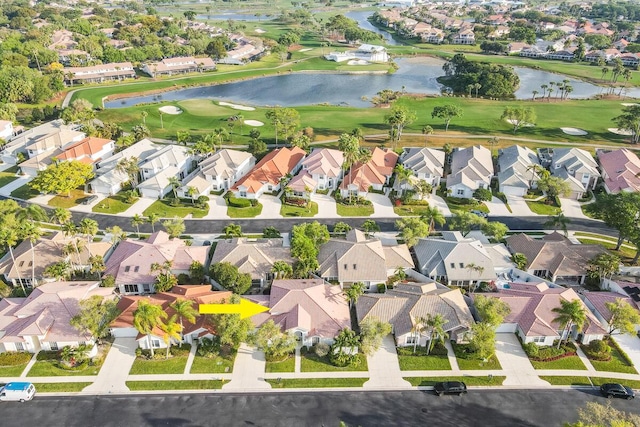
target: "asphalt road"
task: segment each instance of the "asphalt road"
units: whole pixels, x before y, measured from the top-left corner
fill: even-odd
[[[85,427],[92,426],[177,426],[181,427],[204,426],[263,426],[267,427],[306,426],[338,427],[340,420],[351,426],[423,426],[560,427],[564,422],[577,420],[577,410],[588,401],[608,402],[593,391],[562,390],[529,391],[525,390],[471,390],[468,395],[436,397],[429,392],[416,391],[394,392],[335,392],[250,394],[142,395],[92,397],[36,397],[34,401],[26,403],[0,402],[0,418],[4,427],[45,426]],[[612,404],[615,408],[628,412],[640,413],[638,402],[613,399]]]

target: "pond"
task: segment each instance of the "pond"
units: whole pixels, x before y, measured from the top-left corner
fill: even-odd
[[[423,94],[440,94],[442,86],[437,82],[436,78],[443,75],[442,66],[444,62],[438,59],[422,57],[420,58],[401,58],[396,60],[400,70],[392,74],[360,74],[300,73],[265,77],[211,86],[175,90],[156,95],[140,96],[105,102],[105,108],[121,108],[143,103],[162,101],[175,101],[198,98],[224,100],[258,106],[295,106],[321,104],[342,105],[356,107],[368,107],[372,105],[369,100],[378,92],[387,89]],[[570,98],[587,98],[601,93],[604,88],[561,75],[516,66],[515,71],[520,76],[521,84],[516,93],[517,99],[530,99],[535,89],[542,95],[541,85],[568,80],[573,89]],[[634,88],[627,91],[627,96],[634,97],[640,96],[640,88]]]
[[[385,41],[387,45],[403,45],[403,43],[395,40],[389,32],[382,30],[371,24],[368,20],[369,17],[373,15],[374,12],[370,11],[353,11],[345,14],[346,17],[355,20],[358,24],[360,28],[374,32],[382,36]]]

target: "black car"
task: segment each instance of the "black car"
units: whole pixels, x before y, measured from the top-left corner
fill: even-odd
[[[448,382],[439,382],[435,384],[434,389],[435,394],[439,396],[443,394],[455,394],[459,395],[467,393],[467,387],[464,382],[454,381],[450,381]]]
[[[628,400],[633,399],[635,396],[634,392],[631,388],[615,383],[608,383],[601,385],[600,390],[602,395],[608,398],[618,397],[620,398],[624,398]]]

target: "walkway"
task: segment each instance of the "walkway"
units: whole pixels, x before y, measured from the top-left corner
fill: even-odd
[[[458,371],[460,370],[454,350],[452,345],[450,341],[449,340],[445,340],[445,346],[447,350],[447,354],[448,360],[453,371]]]
[[[310,199],[318,204],[318,213],[316,216],[320,218],[341,218],[337,213],[337,211],[335,199],[328,195],[313,193]]]
[[[258,350],[243,343],[239,349],[234,364],[231,381],[221,387],[225,390],[245,390],[270,389],[271,385],[264,380],[266,364],[265,356],[263,352]]]
[[[566,217],[573,218],[588,218],[582,211],[580,202],[574,199],[564,198],[559,198],[561,204],[561,208],[563,213]]]
[[[539,373],[534,369],[523,349],[515,334],[511,333],[498,333],[496,336],[496,355],[506,376],[503,385],[515,385],[520,386],[524,385],[531,386],[548,386],[549,384],[538,377]]]
[[[390,199],[386,195],[382,194],[372,193],[368,193],[366,197],[369,201],[371,201],[375,212],[371,216],[372,218],[381,217],[389,218],[390,217],[397,217],[398,215],[394,212],[392,203]]]
[[[451,217],[453,215],[452,214],[447,204],[443,198],[434,194],[432,194],[428,200],[429,204],[433,207],[434,206],[438,208],[443,215],[443,216],[447,217]]]
[[[197,343],[194,342],[191,347],[190,350],[185,367],[183,374],[187,375],[189,374],[196,354],[197,348]]]
[[[403,379],[403,374],[399,366],[394,337],[390,334],[384,338],[380,349],[372,355],[367,357],[369,373],[370,379],[363,384],[364,389],[396,389],[394,388],[403,389],[411,387],[410,383]]]
[[[113,344],[95,381],[82,391],[97,394],[119,393],[130,391],[126,385],[127,378],[132,367],[136,357],[135,350],[138,346],[135,338],[116,338]]]
[[[578,356],[589,372],[595,372],[596,370],[586,355],[582,350],[578,344],[576,342],[576,351]]]
[[[31,181],[34,177],[27,176],[23,176],[0,188],[0,195],[5,196],[10,196],[13,191],[21,187]]]

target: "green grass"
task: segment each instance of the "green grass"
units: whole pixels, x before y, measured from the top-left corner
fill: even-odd
[[[124,212],[133,205],[127,202],[125,197],[120,193],[110,196],[105,198],[95,205],[92,210],[94,212],[99,213],[116,214]]]
[[[71,392],[79,392],[91,384],[90,382],[72,382],[68,383],[36,383],[34,384],[38,393]]]
[[[367,360],[365,354],[358,354],[358,362],[357,364],[344,367],[337,367],[331,364],[328,357],[318,357],[315,353],[309,352],[301,352],[301,372],[333,372],[356,371],[368,371]]]
[[[287,205],[283,203],[280,210],[280,215],[284,217],[313,217],[318,214],[318,206],[316,202],[309,202],[309,208]]]
[[[614,372],[637,374],[636,369],[631,365],[627,363],[618,349],[615,345],[611,345],[611,361],[599,361],[590,359],[591,363],[597,371]],[[589,355],[586,351],[585,353],[589,358]]]
[[[449,381],[462,381],[468,386],[500,386],[506,378],[505,376],[492,376],[490,379],[488,376],[476,377],[468,376],[452,377],[448,376],[446,377],[405,377],[404,379],[411,383],[412,386],[434,386],[436,382]]]
[[[27,365],[27,363],[22,364],[13,366],[0,366],[0,377],[16,377],[20,376],[22,372],[23,372]]]
[[[586,376],[582,377],[578,376],[540,376],[541,379],[548,382],[552,385],[562,385],[585,386],[592,386],[599,386],[605,383],[620,383],[626,386],[636,389],[640,388],[640,380],[624,380],[613,378]]]
[[[102,359],[99,364],[94,366],[88,366],[84,369],[72,370],[63,369],[56,366],[57,361],[53,360],[38,360],[29,371],[27,375],[29,377],[58,376],[92,376],[98,374],[102,365]]]
[[[183,218],[190,214],[194,218],[203,218],[208,212],[209,208],[203,209],[198,208],[195,206],[190,204],[190,202],[184,203],[177,207],[170,206],[168,201],[165,199],[156,201],[143,212],[143,216],[148,217],[151,213],[156,214],[163,218],[169,218],[178,217]]]
[[[337,213],[339,216],[348,217],[368,217],[374,213],[374,209],[372,205],[361,205],[353,206],[345,205],[340,203],[336,203]]]
[[[166,381],[127,381],[126,386],[132,391],[172,390],[206,390],[221,389],[224,384],[224,381],[218,380],[170,380]]]
[[[413,351],[413,347],[401,347],[397,349],[400,368],[402,370],[450,370],[451,368],[447,355],[426,355],[426,347],[418,347],[414,355]]]
[[[253,218],[257,216],[262,212],[263,206],[259,201],[256,206],[252,206],[244,208],[240,208],[228,206],[227,211],[227,215],[232,218]]]
[[[465,350],[469,348],[469,344],[458,344],[452,343],[453,348],[457,359],[458,365],[461,370],[498,370],[502,368],[495,355],[488,359],[486,362],[480,359],[476,358],[475,354],[471,353],[466,353]]]
[[[266,373],[287,372],[294,372],[295,368],[295,357],[292,355],[283,361],[279,362],[271,362],[267,361],[266,366]]]
[[[476,199],[466,199],[451,197],[445,197],[444,199],[447,205],[452,212],[456,211],[469,212],[472,210],[477,210],[485,213],[489,213],[488,207],[483,203],[464,203],[468,200],[472,202]]]
[[[0,173],[0,188],[1,188],[7,185],[15,180],[19,178],[16,174],[18,169],[17,166],[13,166],[1,172]]]
[[[561,208],[554,206],[548,204],[543,201],[533,201],[525,200],[530,210],[534,213],[540,215],[553,216],[557,215],[561,212]]]
[[[232,373],[235,359],[235,353],[225,358],[219,356],[212,358],[207,358],[196,355],[193,362],[190,372],[191,374],[210,373]]]
[[[531,360],[531,363],[535,369],[541,369],[552,370],[556,369],[561,370],[586,370],[586,368],[578,356],[571,356],[563,358],[556,360],[547,362],[543,362]]]
[[[273,379],[265,380],[271,384],[272,388],[329,388],[354,387],[352,388],[362,387],[365,382],[368,381],[368,378],[311,378],[307,379],[283,379],[279,380]]]
[[[426,212],[430,207],[427,205],[402,205],[400,206],[394,206],[393,209],[396,214],[402,216],[420,216]]]
[[[70,191],[70,198],[67,194],[54,196],[53,198],[49,200],[48,205],[52,207],[69,209],[81,203],[91,195],[85,194],[84,190],[75,189]]]
[[[185,344],[181,347],[171,347],[171,353],[174,355],[168,359],[161,358],[148,360],[140,357],[137,357],[130,371],[130,375],[163,374],[182,374],[184,371],[191,345]],[[166,349],[156,349],[156,355],[162,355],[166,354]]]
[[[28,200],[35,197],[41,195],[38,191],[31,188],[28,183],[12,191],[10,195],[15,198],[24,200]]]
[[[580,243],[585,244],[594,244],[601,245],[612,253],[620,257],[621,261],[625,264],[631,264],[631,262],[635,256],[636,252],[637,251],[627,246],[621,246],[620,250],[615,250],[616,244],[617,243],[615,239],[604,241],[586,238],[577,237],[577,239]]]

